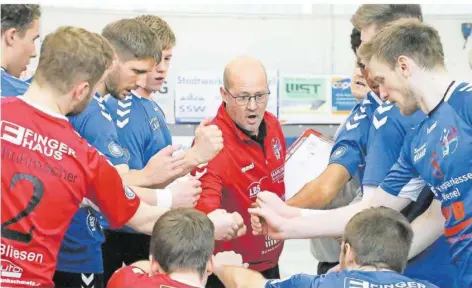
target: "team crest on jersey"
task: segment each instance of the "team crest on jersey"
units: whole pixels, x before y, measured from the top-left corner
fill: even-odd
[[[271,142],[271,147],[272,145],[273,152],[277,160],[280,160],[281,156],[282,146],[279,139],[277,138],[273,138]]]
[[[136,195],[131,189],[126,186],[124,186],[124,191],[126,196],[129,200],[133,200],[136,196]]]
[[[331,156],[331,160],[335,160],[339,158],[343,155],[345,154],[346,150],[347,150],[345,146],[341,146],[339,147],[333,152]]]
[[[153,131],[158,130],[160,128],[160,124],[157,118],[158,117],[156,117],[152,118],[149,122],[151,127]]]
[[[458,134],[457,130],[454,126],[450,126],[450,128],[444,128],[441,136],[440,141],[442,152],[443,157],[454,153],[456,150],[458,146]]]
[[[124,152],[121,146],[115,142],[114,143],[113,141],[109,143],[108,148],[109,151],[112,156],[116,158],[122,157],[124,154]]]

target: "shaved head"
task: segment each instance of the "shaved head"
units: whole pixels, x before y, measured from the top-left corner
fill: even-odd
[[[270,92],[268,88],[268,81],[265,69],[261,62],[248,56],[241,56],[235,58],[226,65],[224,72],[224,86],[220,88],[220,93],[225,104],[226,110],[233,121],[242,129],[252,135],[258,136],[259,127],[263,119],[267,105]]]
[[[224,85],[227,89],[231,89],[235,83],[243,77],[242,75],[248,76],[251,75],[255,75],[260,77],[261,74],[263,74],[267,83],[267,75],[265,69],[263,65],[260,61],[255,59],[248,56],[240,56],[235,58],[228,63],[225,68],[223,77]]]

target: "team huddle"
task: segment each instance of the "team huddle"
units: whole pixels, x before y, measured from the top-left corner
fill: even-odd
[[[32,57],[36,57],[35,40],[39,38],[40,6],[31,4],[1,5],[2,29],[1,112],[0,132],[2,163],[1,287],[8,287],[287,287],[472,287],[472,216],[471,212],[472,148],[472,84],[452,79],[446,70],[442,42],[435,28],[424,23],[420,5],[362,4],[352,17],[351,47],[356,57],[351,89],[356,105],[336,133],[328,167],[318,177],[305,185],[294,197],[285,201],[284,166],[287,148],[278,118],[266,111],[270,93],[266,71],[261,62],[248,56],[238,56],[224,66],[220,108],[214,118],[202,121],[196,130],[191,149],[183,151],[173,143],[163,110],[151,97],[165,82],[177,36],[164,20],[152,14],[108,23],[99,34],[76,27],[64,26],[45,36],[40,49],[38,68],[28,81],[20,78]],[[298,274],[281,279],[278,262],[286,239],[312,239],[312,252],[320,262],[317,275]]]

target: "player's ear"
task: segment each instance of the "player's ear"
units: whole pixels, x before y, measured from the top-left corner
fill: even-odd
[[[73,89],[72,92],[73,99],[77,101],[80,101],[89,95],[90,91],[90,84],[87,82],[89,81],[82,81],[78,83],[77,83]]]
[[[355,252],[352,248],[352,246],[348,243],[344,243],[345,255],[345,264],[351,266],[356,264],[355,256]]]
[[[222,86],[220,86],[220,94],[222,98],[223,102],[227,103],[228,99],[227,98],[228,95],[227,94],[224,87]]]
[[[3,42],[4,40],[6,45],[7,43],[7,46],[12,46],[18,31],[17,30],[16,28],[10,28],[3,32],[2,39]]]
[[[165,274],[165,272],[156,260],[150,255],[151,267],[151,275],[158,274]]]
[[[397,63],[397,67],[400,72],[405,78],[409,78],[411,76],[411,72],[412,64],[409,58],[405,56],[402,55],[398,57]]]
[[[211,256],[207,264],[207,275],[209,276],[213,273],[214,267],[214,255],[211,255]]]

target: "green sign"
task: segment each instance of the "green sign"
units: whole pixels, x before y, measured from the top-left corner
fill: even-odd
[[[299,100],[314,101],[312,100],[326,101],[327,89],[327,84],[326,79],[322,78],[308,77],[282,77],[281,81],[280,90],[280,97],[284,100]]]

